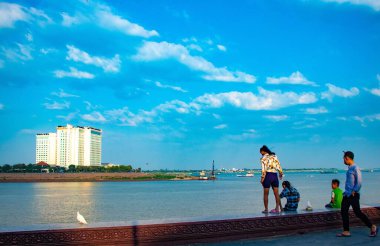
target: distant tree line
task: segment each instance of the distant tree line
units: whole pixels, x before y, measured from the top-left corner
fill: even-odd
[[[46,165],[30,164],[26,164],[22,163],[13,165],[5,164],[0,167],[0,173],[39,173],[47,171],[57,173],[74,173],[97,172],[141,172],[141,168],[133,169],[131,165],[124,165],[108,167],[102,166],[81,166],[71,165],[67,168],[58,166],[51,166],[47,164]]]

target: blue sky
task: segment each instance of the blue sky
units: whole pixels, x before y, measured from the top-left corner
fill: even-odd
[[[0,163],[34,162],[35,156],[35,133],[55,131],[55,126],[68,124],[92,126],[103,129],[103,162],[130,164],[147,169],[206,169],[214,159],[218,168],[246,167],[259,168],[259,149],[264,143],[277,153],[284,168],[342,167],[342,149],[356,152],[358,162],[363,168],[379,167],[380,139],[380,2],[375,0],[302,0],[282,1],[278,0],[196,1],[173,0],[159,1],[20,1],[0,2]]]

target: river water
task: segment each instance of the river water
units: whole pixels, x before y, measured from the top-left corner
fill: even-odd
[[[258,173],[252,178],[246,178],[236,177],[236,174],[221,174],[216,181],[156,181],[134,182],[73,182],[51,183],[0,183],[0,231],[39,228],[44,225],[58,225],[62,227],[76,225],[76,212],[79,211],[86,218],[90,225],[119,224],[141,221],[152,221],[156,223],[164,221],[185,221],[211,219],[238,218],[260,216],[263,208],[262,201],[262,190]],[[338,178],[342,183],[340,187],[344,187],[345,174],[293,173],[288,173],[285,178],[291,182],[299,191],[301,195],[299,211],[306,207],[306,202],[310,201],[316,211],[325,210],[324,205],[329,201],[331,179]],[[366,206],[380,205],[380,172],[373,173],[363,173],[363,184],[361,192],[361,205]],[[274,207],[273,193],[270,192],[270,208]]]

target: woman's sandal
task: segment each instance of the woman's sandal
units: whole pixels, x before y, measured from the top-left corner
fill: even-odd
[[[272,214],[280,214],[280,211],[275,209],[273,209],[269,212]]]
[[[264,214],[268,214],[269,213],[268,210],[263,210],[262,213]]]

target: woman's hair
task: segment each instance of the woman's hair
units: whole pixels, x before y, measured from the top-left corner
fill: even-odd
[[[275,153],[270,150],[266,145],[264,145],[260,148],[260,152],[263,151],[269,154],[270,155],[275,155]]]
[[[290,189],[292,187],[289,181],[283,181],[282,184],[283,185],[287,188]]]

